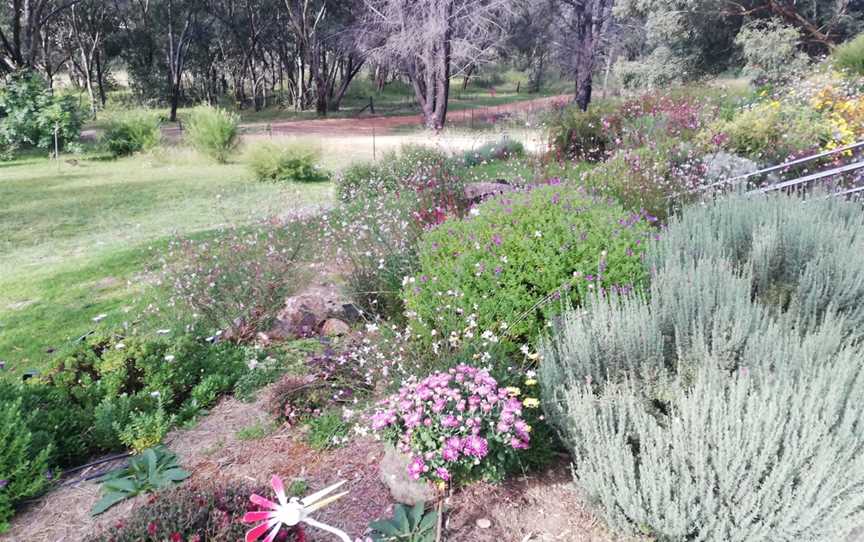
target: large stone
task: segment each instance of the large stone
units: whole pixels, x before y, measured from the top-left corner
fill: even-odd
[[[336,337],[348,335],[350,332],[350,326],[345,322],[336,318],[328,318],[321,327],[321,335],[328,337]]]
[[[409,505],[414,505],[420,502],[432,502],[435,498],[434,489],[428,484],[412,480],[408,474],[407,468],[411,458],[388,445],[380,465],[380,479],[388,488],[393,499],[398,502]]]
[[[284,340],[311,336],[321,332],[325,322],[329,319],[339,319],[342,323],[355,321],[360,317],[359,312],[351,303],[346,301],[337,288],[333,285],[315,286],[287,299],[283,308],[278,314],[273,326],[266,334],[271,340]]]
[[[464,194],[466,199],[472,203],[479,203],[488,198],[502,193],[515,191],[514,187],[503,182],[476,182],[466,184],[464,188]]]

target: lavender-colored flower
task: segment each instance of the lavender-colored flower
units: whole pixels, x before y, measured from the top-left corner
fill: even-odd
[[[420,457],[413,457],[407,468],[408,473],[411,479],[418,480],[422,474],[428,470],[424,460]]]
[[[477,435],[473,435],[467,438],[466,438],[463,447],[463,452],[467,455],[482,459],[488,454],[488,441],[484,438]]]
[[[442,467],[437,467],[435,473],[436,471],[436,475],[442,480],[445,481],[449,481],[451,477],[450,473],[449,472],[446,468]]]
[[[0,489],[1,489],[5,488],[8,484],[8,480],[6,479],[0,479]]]

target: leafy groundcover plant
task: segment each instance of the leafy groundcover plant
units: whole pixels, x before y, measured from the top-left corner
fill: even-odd
[[[515,388],[499,388],[497,382],[487,371],[464,365],[460,365],[446,372],[435,373],[419,381],[410,382],[381,404],[381,408],[372,415],[371,427],[402,452],[411,455],[408,473],[412,479],[459,484],[475,479],[499,480],[518,465],[518,453],[530,447],[532,427],[523,419],[523,408],[535,408],[540,405],[536,398],[518,399],[519,390]]]
[[[845,541],[850,531],[864,523],[864,432],[864,411],[856,398],[864,396],[862,327],[864,319],[864,223],[859,206],[834,200],[780,198],[733,198],[708,206],[685,209],[645,254],[652,276],[650,296],[628,295],[596,296],[586,309],[566,313],[542,347],[541,379],[546,410],[573,454],[577,481],[604,507],[609,524],[624,532],[648,534],[669,541]]]
[[[477,207],[464,220],[449,220],[424,235],[419,246],[419,271],[404,281],[403,293],[409,318],[418,335],[430,342],[447,341],[451,334],[460,334],[469,319],[480,333],[491,331],[519,340],[530,338],[545,325],[546,317],[560,309],[562,296],[577,304],[590,290],[636,290],[645,283],[646,273],[641,261],[642,247],[654,231],[650,225],[654,218],[642,213],[627,213],[618,205],[606,199],[594,197],[570,184],[550,181],[548,185],[519,193],[502,195]]]
[[[128,466],[108,473],[97,480],[102,483],[103,491],[103,496],[93,507],[92,512],[94,516],[102,513],[119,502],[143,493],[160,490],[187,479],[191,474],[179,467],[175,455],[162,446],[145,449],[142,454],[131,459]]]

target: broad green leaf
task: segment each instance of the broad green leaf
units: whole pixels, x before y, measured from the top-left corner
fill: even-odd
[[[437,517],[438,515],[436,511],[432,510],[427,513],[423,518],[419,525],[418,529],[422,534],[422,532],[435,527],[437,522]]]
[[[418,526],[423,517],[423,513],[425,509],[425,503],[419,502],[414,505],[410,511],[410,518],[411,528],[414,528]]]
[[[369,527],[388,536],[398,536],[400,532],[397,526],[391,523],[390,521],[383,520],[369,523]]]
[[[411,529],[407,515],[406,511],[406,507],[400,504],[397,504],[394,513],[393,521],[397,526],[400,530],[401,533],[409,533]]]
[[[101,514],[111,507],[129,497],[129,493],[117,492],[108,492],[96,503],[91,511],[91,515],[94,516]]]
[[[116,478],[104,482],[103,487],[108,490],[125,492],[130,493],[137,492],[139,487],[135,480],[123,477],[125,478]]]
[[[172,468],[167,470],[162,473],[164,478],[170,481],[174,482],[178,482],[187,479],[192,473],[179,468]]]

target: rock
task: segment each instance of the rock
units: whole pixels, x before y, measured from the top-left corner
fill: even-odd
[[[380,480],[389,488],[392,498],[396,501],[408,505],[414,505],[420,502],[431,502],[435,497],[435,493],[431,485],[412,480],[409,476],[407,470],[410,459],[407,455],[401,453],[388,444],[380,465]]]
[[[477,527],[481,529],[487,529],[491,527],[491,522],[489,519],[485,518],[480,518],[475,521]]]
[[[479,203],[492,196],[508,192],[513,192],[515,188],[507,184],[499,182],[477,182],[465,184],[464,193],[466,199],[473,203]]]
[[[321,333],[323,336],[330,337],[344,336],[350,333],[350,326],[345,322],[336,318],[328,318],[324,323],[321,329]]]
[[[322,285],[313,287],[287,299],[283,308],[278,314],[272,329],[268,330],[265,334],[272,340],[285,340],[311,336],[317,334],[322,328],[328,319],[336,319],[346,326],[350,323],[359,320],[361,315],[358,309],[352,304],[346,301],[336,287],[332,285]],[[341,325],[332,324],[338,326],[339,331],[336,335],[347,333]]]

